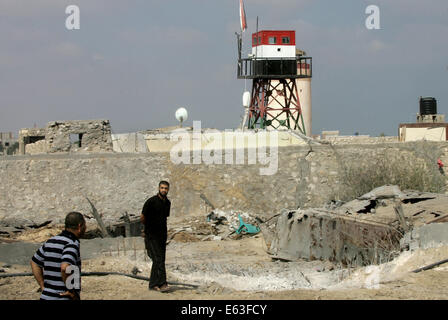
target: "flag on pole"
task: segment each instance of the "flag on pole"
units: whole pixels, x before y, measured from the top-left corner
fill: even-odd
[[[247,29],[246,16],[244,6],[243,0],[240,0],[240,10],[239,8],[240,14],[240,24],[242,32],[246,29]]]

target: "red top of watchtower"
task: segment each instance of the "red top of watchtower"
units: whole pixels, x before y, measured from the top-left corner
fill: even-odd
[[[296,58],[295,41],[295,30],[264,30],[257,33],[252,34],[252,53],[254,57],[259,58],[281,58]]]
[[[252,34],[252,47],[263,45],[291,46],[295,46],[295,30],[264,30]]]

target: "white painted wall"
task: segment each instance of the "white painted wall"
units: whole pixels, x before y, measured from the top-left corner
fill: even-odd
[[[305,126],[305,131],[307,136],[311,137],[312,133],[312,99],[311,78],[307,78],[301,79],[300,78],[296,80],[298,93],[301,106],[302,110],[302,114]]]
[[[252,47],[252,54],[256,55],[257,58],[295,58],[296,56],[296,50],[295,46],[291,45],[259,45],[261,46]]]
[[[428,128],[417,128],[401,127],[399,131],[400,133],[400,141],[417,141],[421,140],[436,141],[446,141],[446,127]]]
[[[126,153],[143,153],[148,151],[146,143],[144,139],[145,135],[138,133],[126,133],[122,134],[113,134],[111,135],[113,147],[113,152]]]

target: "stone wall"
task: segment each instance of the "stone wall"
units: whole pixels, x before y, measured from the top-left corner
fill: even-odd
[[[90,213],[90,208],[86,196],[93,202],[106,221],[117,219],[125,212],[138,215],[146,199],[157,192],[157,185],[160,180],[167,179],[171,182],[172,216],[179,216],[197,214],[206,214],[204,201],[200,198],[201,192],[220,210],[238,210],[266,217],[278,212],[283,208],[302,208],[319,207],[335,197],[336,191],[343,192],[341,178],[349,166],[361,164],[375,166],[378,157],[386,153],[409,160],[402,165],[411,166],[420,160],[432,163],[439,155],[444,163],[448,163],[448,143],[427,142],[423,143],[401,143],[377,145],[309,146],[279,147],[278,171],[273,175],[260,175],[260,169],[269,165],[257,163],[248,165],[246,152],[245,164],[234,165],[226,164],[173,164],[168,153],[119,154],[109,153],[83,154],[62,154],[6,157],[0,160],[0,223],[7,223],[30,220],[36,224],[51,220],[61,221],[67,212],[73,210]]]
[[[325,140],[330,142],[333,144],[378,144],[391,143],[398,142],[399,138],[395,136],[373,137],[367,136],[361,135],[363,136],[329,136],[324,139]]]
[[[47,144],[45,140],[41,140],[36,142],[28,144],[27,144],[24,146],[25,150],[25,154],[43,154],[47,153]]]

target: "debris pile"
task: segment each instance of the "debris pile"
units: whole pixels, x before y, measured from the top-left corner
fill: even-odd
[[[345,203],[334,201],[321,208],[289,210],[283,209],[277,216],[261,225],[261,229],[268,249],[273,258],[291,261],[301,259],[312,260],[319,259],[339,262],[345,265],[366,265],[382,263],[392,260],[404,249],[433,246],[439,243],[448,243],[443,230],[447,230],[447,224],[427,228],[428,224],[448,222],[448,214],[446,210],[448,203],[448,195],[414,191],[401,191],[398,186],[387,185],[372,190],[356,199]]]
[[[205,217],[201,216],[188,217],[184,218],[182,222],[173,227],[168,229],[168,239],[181,242],[200,241],[217,241],[229,239],[238,239],[245,235],[250,235],[258,233],[260,230],[257,225],[257,218],[252,217],[250,214],[244,212],[232,211],[228,212],[215,209]]]
[[[9,221],[5,219],[6,220],[0,221],[0,237],[6,239],[11,239],[20,238],[24,234],[35,234],[37,230],[39,232],[42,230],[46,230],[50,237],[53,235],[51,230],[55,228],[51,223],[53,221],[46,221],[43,223],[37,224],[31,221],[25,219],[19,220],[14,220]]]

